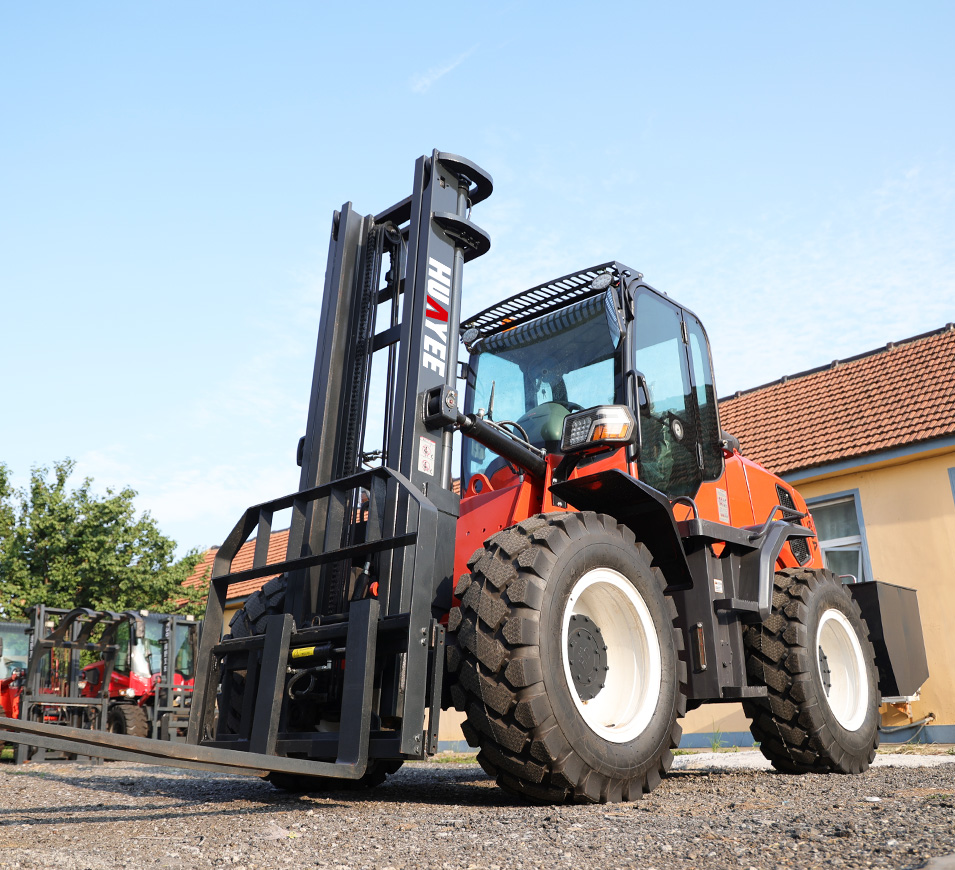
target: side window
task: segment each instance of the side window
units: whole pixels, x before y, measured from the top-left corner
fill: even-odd
[[[822,552],[825,566],[847,583],[860,582],[872,579],[867,567],[868,559],[863,526],[857,493],[835,497],[809,500],[809,508],[816,526],[820,548]]]
[[[130,667],[130,631],[128,622],[123,622],[117,627],[116,642],[118,647],[114,664],[114,671],[121,673],[129,673]]]
[[[0,679],[7,679],[14,669],[25,669],[28,662],[28,639],[21,625],[13,624],[8,627],[0,625]]]
[[[723,457],[718,420],[717,405],[708,343],[701,324],[693,315],[685,314],[687,328],[695,397],[699,415],[704,468],[703,473],[704,480],[716,480],[723,474]]]
[[[680,310],[652,293],[640,293],[635,299],[635,367],[645,380],[646,390],[640,390],[641,448],[638,464],[639,477],[646,483],[670,496],[694,495],[702,482],[698,453],[698,424],[695,402],[692,397],[687,357],[683,341]]]
[[[489,418],[496,422],[509,420],[516,421],[526,413],[525,391],[526,387],[524,376],[518,364],[486,353],[479,358],[481,376],[474,385],[473,410],[483,409],[489,413]],[[465,485],[471,474],[478,472],[484,473],[498,456],[478,442],[469,438],[463,438],[464,448],[468,453],[468,473],[465,478]]]

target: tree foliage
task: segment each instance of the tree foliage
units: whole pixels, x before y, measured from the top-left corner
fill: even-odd
[[[9,469],[0,462],[0,611],[0,618],[15,619],[24,617],[30,606],[41,603],[47,606],[67,608],[82,606],[100,610],[148,609],[159,612],[202,613],[204,590],[186,589],[182,585],[202,556],[195,550],[177,561],[174,540],[163,535],[148,512],[137,517],[133,502],[136,492],[128,487],[116,492],[108,488],[104,497],[92,493],[92,479],[86,478],[72,491],[67,484],[76,464],[68,458],[50,468],[33,468],[29,485],[17,491],[11,487]]]

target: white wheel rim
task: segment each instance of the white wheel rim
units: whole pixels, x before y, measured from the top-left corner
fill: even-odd
[[[661,650],[652,618],[644,599],[623,574],[608,568],[598,568],[585,573],[573,587],[563,614],[561,641],[561,654],[566,681],[577,709],[588,727],[603,739],[615,743],[626,743],[640,735],[648,725],[656,708],[660,693],[662,675]],[[586,616],[598,627],[606,645],[607,669],[604,687],[590,700],[581,700],[575,686],[568,654],[568,642],[571,618],[574,614]]]
[[[842,727],[849,731],[856,731],[865,721],[869,699],[867,671],[861,645],[855,631],[845,615],[838,609],[828,609],[821,615],[817,635],[816,665],[829,708]],[[829,671],[829,689],[826,693],[826,680],[823,676],[819,653],[820,649],[824,655]]]

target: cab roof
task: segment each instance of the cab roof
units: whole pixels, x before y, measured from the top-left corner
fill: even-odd
[[[521,292],[488,308],[464,321],[460,328],[462,337],[471,329],[476,329],[481,337],[486,337],[514,327],[593,296],[606,292],[606,288],[595,289],[591,286],[597,275],[610,271],[615,278],[634,276],[643,277],[640,273],[616,261],[610,261],[572,273]]]

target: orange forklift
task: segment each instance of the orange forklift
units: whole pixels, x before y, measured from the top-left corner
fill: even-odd
[[[502,788],[536,802],[633,800],[658,785],[670,766],[686,710],[707,703],[743,702],[762,752],[784,773],[865,771],[878,745],[880,695],[913,694],[928,676],[914,592],[881,583],[847,585],[823,567],[814,526],[803,498],[788,484],[740,454],[738,441],[721,429],[708,340],[700,320],[620,261],[608,260],[523,291],[461,322],[463,268],[490,249],[490,237],[470,216],[494,189],[489,174],[464,157],[437,151],[416,161],[412,194],[378,214],[359,215],[349,203],[334,214],[306,434],[298,445],[299,491],[248,509],[216,554],[197,666],[187,744],[152,746],[138,738],[34,725],[11,739],[84,744],[84,753],[254,773],[287,790],[380,782],[406,761],[435,753],[441,709],[453,705],[466,713],[465,735]],[[223,638],[227,585],[277,574],[233,618]],[[269,535],[285,519],[290,529],[285,558],[268,562]],[[252,568],[231,570],[242,544],[256,539]],[[461,434],[460,467],[452,459],[455,433]]]

